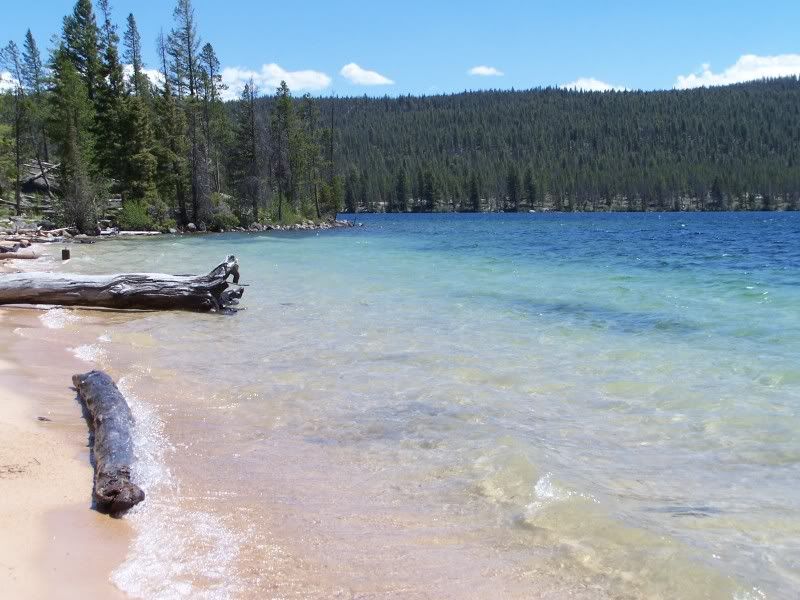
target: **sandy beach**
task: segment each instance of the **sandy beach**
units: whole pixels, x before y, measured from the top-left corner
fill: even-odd
[[[125,598],[109,581],[110,571],[124,560],[131,534],[126,520],[115,520],[91,510],[92,471],[87,444],[87,427],[71,387],[71,374],[87,370],[87,365],[69,353],[68,346],[80,340],[68,339],[61,330],[47,328],[40,318],[44,310],[4,306],[0,311],[0,330],[3,342],[0,348],[0,526],[5,541],[0,548],[0,588],[6,598]],[[37,262],[36,267],[46,266],[46,260]]]

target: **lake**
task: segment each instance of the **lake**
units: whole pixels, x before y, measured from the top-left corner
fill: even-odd
[[[137,533],[128,558],[112,575],[118,586],[132,594],[156,598],[729,598],[793,598],[800,585],[800,213],[681,214],[356,215],[364,227],[325,232],[175,236],[74,247],[67,269],[86,272],[145,271],[206,272],[231,252],[239,258],[245,291],[242,311],[232,317],[183,313],[126,313],[52,310],[42,316],[47,326],[90,333],[94,342],[74,348],[75,354],[113,374],[133,405],[138,436],[136,473],[149,498],[129,515]]]

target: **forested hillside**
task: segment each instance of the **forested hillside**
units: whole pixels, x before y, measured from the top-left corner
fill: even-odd
[[[716,88],[679,91],[585,93],[554,89],[480,92],[428,97],[321,99],[322,115],[333,122],[336,133],[335,164],[345,178],[348,207],[363,210],[513,210],[526,209],[585,210],[704,210],[797,208],[800,197],[800,83],[795,77]],[[270,102],[265,100],[261,110],[269,111]]]

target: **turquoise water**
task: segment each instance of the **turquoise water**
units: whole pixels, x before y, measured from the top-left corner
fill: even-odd
[[[249,597],[484,598],[503,597],[794,598],[800,584],[800,258],[800,214],[689,214],[357,215],[365,227],[322,233],[232,234],[111,243],[73,249],[72,270],[204,272],[230,252],[238,255],[246,288],[242,312],[232,318],[143,312],[112,324],[94,323],[100,334],[87,359],[113,370],[136,402],[142,420],[141,474],[151,482],[150,506],[180,506],[195,519],[138,512],[141,533],[115,579],[123,589],[151,597],[181,597],[181,590],[209,597]],[[187,547],[159,559],[158,548],[166,542],[151,530],[183,531]],[[199,566],[212,563],[215,570],[198,577]]]

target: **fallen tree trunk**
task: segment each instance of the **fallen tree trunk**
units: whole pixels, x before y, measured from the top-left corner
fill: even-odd
[[[229,288],[228,277],[232,276],[232,284],[239,284],[238,261],[231,255],[208,274],[199,276],[138,273],[107,275],[86,275],[55,273],[19,273],[0,276],[0,304],[48,304],[68,306],[85,306],[124,309],[140,309],[216,311],[229,312],[243,294],[243,287]]]
[[[131,467],[134,457],[132,434],[133,418],[126,401],[110,376],[100,371],[92,371],[88,373],[73,375],[72,381],[89,414],[94,439],[93,450],[95,471],[93,495],[96,509],[112,515],[119,515],[145,499],[145,494],[138,486],[131,482]]]
[[[39,258],[39,254],[34,250],[30,248],[21,248],[14,251],[0,252],[0,260],[25,259],[34,259]]]

